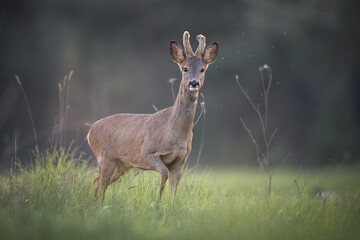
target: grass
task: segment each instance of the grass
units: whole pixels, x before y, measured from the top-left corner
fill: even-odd
[[[300,171],[292,169],[281,169],[273,175],[273,190],[270,200],[266,200],[266,187],[263,174],[255,169],[218,169],[203,171],[187,171],[180,183],[178,194],[174,199],[166,188],[162,202],[155,203],[160,180],[158,173],[141,171],[136,177],[134,171],[109,187],[104,202],[93,200],[91,184],[97,173],[96,168],[92,167],[73,152],[60,152],[55,151],[46,153],[43,159],[36,159],[32,167],[20,167],[20,171],[11,179],[7,176],[0,177],[0,239],[186,239],[356,239],[360,234],[360,177],[358,169],[334,168]],[[320,198],[313,190],[317,188],[331,191],[332,195],[328,198]]]

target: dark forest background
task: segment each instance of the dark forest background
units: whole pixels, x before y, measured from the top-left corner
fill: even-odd
[[[48,147],[55,121],[59,114],[58,84],[70,70],[74,71],[71,83],[68,134],[67,144],[74,138],[81,149],[90,155],[90,150],[84,141],[88,128],[85,123],[91,123],[108,115],[121,112],[138,113],[154,113],[153,104],[162,109],[173,104],[169,78],[175,78],[176,92],[182,75],[169,56],[169,41],[175,40],[182,44],[182,35],[185,29],[190,32],[193,48],[197,47],[196,35],[201,33],[207,37],[207,44],[217,40],[220,46],[218,60],[208,69],[205,84],[201,91],[206,97],[206,140],[200,164],[222,166],[257,164],[255,150],[239,119],[243,117],[256,134],[260,122],[237,87],[234,77],[237,73],[240,80],[256,101],[260,100],[260,80],[258,67],[266,63],[272,68],[274,84],[270,94],[270,128],[279,128],[272,147],[273,162],[280,162],[287,153],[291,154],[287,164],[310,166],[336,164],[358,164],[360,157],[360,77],[359,70],[360,18],[358,1],[314,0],[248,0],[236,1],[224,0],[192,1],[140,0],[136,1],[46,0],[21,1],[17,0],[0,2],[0,169],[8,168],[14,147],[14,136],[16,132],[20,159],[26,160],[34,143],[31,125],[24,100],[13,74],[20,77],[32,109],[41,149]],[[193,153],[188,161],[194,165],[199,148],[202,121],[194,129]]]

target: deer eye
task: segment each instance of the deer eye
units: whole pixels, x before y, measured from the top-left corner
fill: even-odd
[[[189,71],[188,70],[188,69],[184,67],[183,70],[185,72]]]
[[[205,69],[203,68],[202,67],[200,71],[203,73]]]

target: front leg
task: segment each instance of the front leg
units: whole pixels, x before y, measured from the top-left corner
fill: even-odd
[[[171,168],[170,172],[170,176],[169,181],[171,193],[172,193],[175,197],[178,185],[178,184],[181,178],[183,173],[183,169],[185,164],[185,161],[180,161],[172,168]]]
[[[160,189],[158,194],[157,201],[160,201],[165,184],[168,178],[169,172],[168,168],[167,168],[161,160],[159,156],[154,156],[156,155],[152,153],[146,155],[145,160],[146,164],[148,165],[150,169],[154,170],[160,173],[161,177]]]

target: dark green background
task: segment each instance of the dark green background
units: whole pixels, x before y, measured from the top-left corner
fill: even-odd
[[[120,112],[141,113],[153,113],[152,103],[161,109],[172,105],[172,96],[168,79],[172,77],[178,78],[175,84],[177,90],[181,76],[178,68],[169,57],[169,42],[173,39],[181,42],[184,29],[190,31],[193,48],[197,48],[196,35],[200,33],[207,37],[207,44],[217,40],[220,45],[218,60],[208,69],[205,85],[201,91],[206,97],[206,141],[201,161],[202,165],[212,164],[225,166],[235,164],[256,164],[254,148],[239,120],[241,115],[256,133],[259,125],[257,118],[236,85],[234,77],[237,73],[240,80],[257,102],[260,98],[259,66],[266,63],[272,68],[274,85],[270,94],[270,127],[279,129],[272,148],[273,162],[279,162],[288,153],[292,153],[287,164],[304,165],[346,164],[359,162],[360,118],[359,99],[360,84],[359,65],[360,22],[358,1],[314,0],[303,1],[293,0],[195,1],[168,1],[164,0],[150,1],[39,0],[27,1],[12,0],[1,2],[0,19],[0,146],[1,168],[7,168],[12,154],[14,134],[17,130],[20,154],[27,156],[29,149],[34,145],[29,118],[24,100],[13,76],[19,74],[31,104],[42,150],[48,146],[53,123],[58,113],[57,85],[70,70],[75,70],[71,85],[69,126],[70,138],[77,138],[77,143],[81,143],[88,131],[83,122],[91,122],[108,115]],[[189,160],[190,164],[194,164],[199,147],[201,128],[200,122],[194,130],[193,152]],[[83,143],[82,150],[89,152],[87,145]]]

